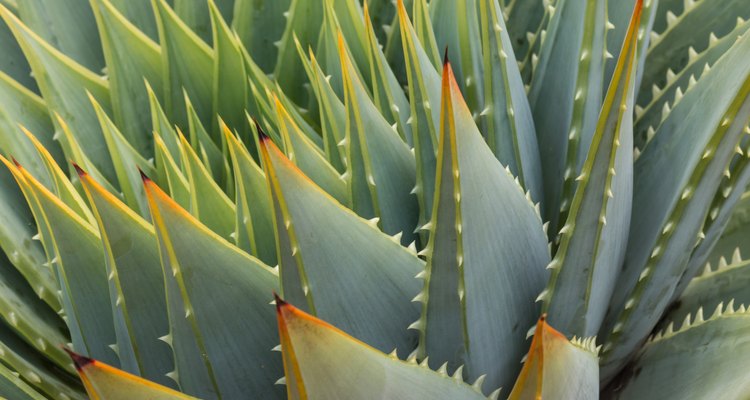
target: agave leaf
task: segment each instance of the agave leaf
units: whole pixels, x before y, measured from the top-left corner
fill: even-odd
[[[296,298],[298,303],[322,318],[335,322],[349,333],[379,349],[389,351],[396,348],[403,354],[413,349],[413,338],[405,329],[418,315],[417,307],[408,303],[419,290],[419,282],[413,278],[422,268],[422,262],[394,239],[382,234],[374,224],[369,223],[338,203],[309,180],[267,139],[263,139],[261,146],[267,177],[271,190],[275,213],[275,228],[279,255],[281,284],[286,297]],[[339,300],[343,297],[349,299],[345,305]],[[321,225],[332,229],[320,230]]]
[[[555,237],[567,215],[576,185],[574,179],[580,171],[592,139],[602,102],[604,57],[604,38],[606,14],[606,0],[586,1],[561,1],[554,7],[548,27],[541,44],[540,52],[529,91],[529,100],[535,123],[540,151],[544,189],[545,219],[550,222],[550,237]]]
[[[117,9],[117,10],[142,32],[153,40],[158,40],[158,30],[151,0],[109,0]]]
[[[263,170],[254,160],[242,142],[237,139],[225,125],[223,129],[231,156],[235,180],[237,233],[236,238],[237,246],[269,265],[277,265],[276,247],[273,228],[273,210],[269,190]]]
[[[101,235],[108,277],[109,290],[117,342],[118,355],[123,369],[164,385],[175,385],[164,375],[172,369],[173,358],[169,347],[156,339],[168,333],[168,326],[163,277],[154,230],[148,223],[99,185],[82,170],[78,170],[80,179],[96,216]]]
[[[185,102],[187,109],[189,136],[190,145],[211,177],[220,188],[225,188],[231,180],[230,166],[222,150],[215,142],[221,142],[221,140],[214,141],[201,121],[191,101],[185,92]]]
[[[549,398],[590,400],[599,399],[598,361],[596,345],[593,338],[568,340],[564,335],[550,326],[543,315],[537,323],[530,350],[525,359],[523,368],[508,399],[511,400],[536,399]]]
[[[642,150],[652,137],[659,125],[667,116],[673,106],[680,100],[685,92],[690,89],[703,74],[726,52],[737,39],[750,29],[750,22],[739,23],[734,30],[709,46],[705,51],[699,53],[693,49],[688,51],[689,55],[687,63],[681,70],[673,75],[669,74],[665,85],[661,87],[654,85],[649,90],[644,86],[638,97],[638,101],[643,107],[637,110],[634,135],[636,146]]]
[[[279,83],[284,92],[290,99],[298,104],[307,104],[307,94],[304,88],[304,68],[296,52],[294,37],[298,39],[302,48],[314,47],[322,28],[324,10],[319,0],[292,0],[286,15],[286,26],[280,41],[274,43],[278,48],[278,57],[273,75]]]
[[[739,203],[744,192],[750,182],[750,155],[746,146],[744,152],[731,168],[725,171],[732,176],[723,182],[719,191],[715,196],[709,215],[704,223],[704,231],[705,239],[694,249],[689,262],[673,294],[673,298],[680,295],[691,280],[706,264],[716,244],[718,243],[730,222],[735,206]]]
[[[279,342],[273,324],[273,312],[268,304],[270,292],[278,289],[277,274],[260,261],[246,254],[201,224],[181,208],[151,181],[145,178],[145,185],[157,234],[166,286],[170,333],[164,340],[171,344],[175,354],[176,375],[183,391],[204,398],[236,398],[251,393],[261,398],[276,398],[279,390],[272,385],[281,374],[281,361],[269,351]],[[246,335],[251,331],[253,340],[228,340]]]
[[[177,162],[183,158],[180,155],[177,159],[173,158],[164,141],[161,136],[155,133],[154,138],[156,158],[157,175],[163,176],[162,183],[168,185],[170,194],[177,203],[186,208],[190,207],[190,201],[191,194],[189,191],[189,183],[183,174]]]
[[[395,123],[401,137],[411,146],[413,144],[411,128],[407,122],[410,115],[411,108],[407,98],[390,66],[389,66],[369,18],[368,8],[365,2],[364,12],[367,41],[366,46],[369,58],[370,72],[370,78],[374,102],[382,114],[391,124]]]
[[[35,80],[31,75],[31,68],[28,62],[25,58],[19,44],[15,39],[12,32],[4,21],[0,21],[0,52],[5,55],[0,61],[0,70],[4,79],[11,78],[9,79],[17,82],[34,94],[39,94],[39,89]],[[3,103],[8,105],[8,102]]]
[[[53,271],[49,268],[39,268],[48,261],[41,243],[32,239],[40,239],[34,218],[27,202],[12,175],[6,168],[2,168],[0,174],[0,218],[3,222],[0,226],[0,246],[11,262],[32,287],[37,296],[43,300],[53,311],[61,310],[61,303],[57,293],[59,286]]]
[[[96,229],[72,210],[21,167],[13,165],[3,158],[0,159],[12,173],[21,187],[40,227],[40,235],[52,267],[59,280],[63,307],[59,312],[64,314],[75,348],[116,363],[116,357],[109,345],[115,342],[114,330],[111,323],[112,315],[108,299],[107,280],[99,235]],[[67,364],[59,346],[59,339],[45,334],[31,338],[29,343],[41,351],[49,354],[51,359],[61,365]],[[46,340],[35,341],[40,338],[50,338],[58,343],[50,343]]]
[[[262,70],[269,73],[273,71],[277,59],[278,49],[274,43],[280,39],[284,31],[286,20],[284,14],[290,7],[291,0],[235,0],[234,18],[232,22],[232,29],[235,31],[249,53],[254,55],[254,58]]]
[[[418,216],[418,204],[412,193],[416,182],[416,168],[413,154],[398,134],[379,113],[362,82],[358,78],[352,62],[345,48],[343,37],[339,35],[339,47],[346,97],[346,105],[347,117],[345,147],[347,152],[347,171],[350,187],[352,209],[365,218],[380,218],[379,225],[385,233],[392,235],[401,233],[401,243],[407,245],[415,240],[414,233]]]
[[[447,361],[451,371],[465,362],[467,378],[474,380],[487,373],[485,388],[492,390],[511,385],[520,367],[518,363],[526,348],[525,339],[526,328],[533,326],[538,309],[533,300],[541,290],[547,277],[544,267],[549,261],[547,242],[539,215],[511,174],[503,168],[486,145],[463,100],[449,64],[443,67],[443,97],[441,107],[441,132],[435,202],[429,227],[431,240],[424,251],[428,261],[423,292],[414,300],[424,302],[421,319],[411,327],[420,330],[420,354],[428,356],[437,365]],[[488,221],[502,221],[502,225],[486,223]]]
[[[284,358],[285,382],[289,399],[324,398],[389,399],[411,399],[417,392],[419,397],[434,399],[486,399],[477,389],[464,383],[458,375],[452,378],[445,374],[432,371],[424,364],[418,365],[412,357],[409,362],[402,361],[393,355],[384,354],[329,324],[296,308],[277,297],[276,301],[278,324],[281,340],[281,349]]]
[[[22,131],[38,153],[39,158],[42,160],[46,169],[46,173],[43,177],[51,180],[52,184],[50,187],[45,187],[49,190],[79,216],[89,223],[94,224],[95,220],[84,199],[76,189],[63,171],[43,145],[29,132],[21,127]]]
[[[211,113],[212,109],[213,78],[214,60],[215,54],[178,15],[164,0],[154,0],[154,6],[159,32],[161,48],[166,112],[176,124],[183,128],[187,127],[187,119],[184,92],[193,100],[196,111],[204,125],[209,125],[212,121]],[[187,8],[193,3],[207,7],[205,2],[185,1],[179,1]],[[206,12],[206,21],[208,16]]]
[[[248,87],[247,75],[245,71],[245,62],[239,48],[241,44],[223,18],[215,1],[209,1],[209,6],[213,30],[215,58],[213,68],[214,73],[213,94],[213,119],[210,131],[217,133],[213,136],[221,139],[221,135],[218,131],[220,118],[231,127],[239,131],[247,131],[248,127],[245,115],[245,101],[247,97]]]
[[[15,371],[1,363],[0,366],[0,396],[11,399],[24,400],[45,400],[47,398],[21,378]]]
[[[114,169],[107,154],[105,142],[101,135],[95,113],[90,104],[86,91],[90,92],[102,105],[107,111],[111,108],[109,103],[110,95],[107,81],[74,61],[50,45],[5,8],[0,8],[0,13],[20,44],[31,66],[50,113],[59,113],[66,122],[71,126],[71,130],[76,139],[87,144],[86,153],[99,171],[111,182],[115,177]]]
[[[750,304],[750,293],[747,289],[750,284],[750,262],[743,260],[738,249],[728,264],[723,258],[718,264],[715,270],[711,269],[710,264],[706,265],[702,274],[690,280],[683,292],[677,299],[673,306],[663,319],[662,326],[668,322],[680,323],[688,315],[694,312],[701,307],[706,310],[713,310],[721,303],[727,304],[732,300],[738,304]]]
[[[645,149],[634,165],[634,188],[633,209],[640,211],[633,214],[625,264],[612,299],[603,333],[609,332],[603,355],[605,379],[624,363],[635,348],[650,332],[673,295],[675,287],[684,273],[691,251],[702,239],[702,229],[725,170],[729,165],[750,116],[750,66],[742,61],[750,54],[750,34],[745,34],[717,63],[712,70],[689,91],[661,125],[655,138]]]
[[[533,119],[510,39],[508,35],[503,15],[496,0],[479,0],[479,7],[482,48],[484,103],[483,108],[479,115],[479,121],[484,125],[484,134],[490,148],[503,165],[508,166],[513,174],[518,177],[522,185],[530,191],[533,199],[539,202],[542,198],[541,163]]]
[[[36,152],[30,144],[23,136],[17,134],[19,124],[34,133],[36,137],[52,155],[59,164],[65,160],[60,145],[53,140],[54,129],[48,113],[47,106],[42,98],[24,87],[4,72],[0,72],[0,100],[4,106],[0,112],[0,139],[0,150],[7,155],[11,154],[18,160],[28,167],[31,172],[47,185],[49,181],[43,178],[44,167]]]
[[[595,336],[603,320],[624,256],[630,221],[633,184],[632,113],[628,112],[633,109],[638,45],[637,35],[642,11],[642,0],[637,0],[624,45],[600,114],[599,120],[580,176],[567,219],[560,233],[560,244],[552,262],[548,267],[551,271],[550,279],[542,299],[544,312],[548,312],[552,324],[564,333],[585,337]]]
[[[55,46],[59,50],[90,70],[99,72],[105,65],[100,39],[98,33],[94,16],[88,1],[84,0],[66,0],[50,3],[44,0],[26,0],[17,2],[19,18],[43,40]]]
[[[398,0],[395,7],[396,12],[390,24],[381,26],[386,34],[385,47],[383,51],[386,59],[393,70],[398,80],[402,84],[406,84],[407,80],[407,76],[405,60],[405,55],[402,41],[400,25],[400,17],[398,11]],[[411,14],[413,10],[413,0],[402,0],[404,4],[404,8],[409,18],[411,18]]]
[[[739,249],[742,254],[750,254],[750,248],[746,247],[750,244],[745,239],[747,230],[750,226],[748,219],[750,215],[748,211],[748,206],[750,203],[750,193],[744,192],[741,196],[730,215],[728,224],[724,229],[721,236],[711,251],[708,260],[713,263],[717,262],[722,256],[727,259],[731,258],[736,249]]]
[[[97,101],[91,96],[91,101],[99,119],[103,135],[107,144],[118,179],[124,201],[128,206],[137,211],[142,215],[148,215],[148,207],[140,177],[138,173],[139,169],[149,174],[155,173],[154,166],[142,157],[139,153],[123,135],[111,119],[106,114]]]
[[[21,340],[8,325],[0,322],[0,358],[4,365],[12,369],[19,378],[39,391],[53,398],[61,398],[78,399],[82,400],[84,396],[82,389],[74,377],[72,365],[63,371],[44,357],[44,355]],[[7,395],[0,388],[0,396]],[[22,281],[18,281],[21,285],[25,285]],[[7,263],[6,259],[0,263]],[[10,271],[4,270],[4,274]],[[17,397],[9,397],[15,400]]]
[[[435,191],[435,176],[437,148],[437,130],[440,124],[439,118],[440,112],[436,105],[440,103],[440,77],[435,69],[416,35],[414,28],[411,24],[402,0],[398,0],[397,7],[402,46],[408,79],[408,94],[411,104],[411,114],[409,118],[416,161],[416,181],[415,192],[417,197],[420,213],[418,222],[420,226],[430,220],[430,213],[433,207],[433,198]]]
[[[338,36],[341,31],[331,0],[324,0],[322,6],[324,10],[323,17],[323,21],[315,52],[320,66],[327,74],[326,78],[336,94],[340,99],[344,99],[344,93],[341,61],[338,52]],[[355,69],[360,77],[360,73],[355,64]],[[295,43],[299,42],[295,37]]]
[[[213,231],[229,241],[235,229],[235,206],[230,199],[222,190],[212,178],[209,171],[205,167],[196,153],[184,137],[180,135],[182,154],[183,173],[188,182],[188,191],[190,198],[190,213]]]
[[[347,186],[345,181],[327,160],[323,151],[310,141],[297,125],[277,96],[273,96],[278,124],[286,155],[315,183],[341,203],[348,204]]]
[[[150,157],[153,153],[151,137],[148,133],[151,123],[148,108],[148,93],[143,83],[144,79],[159,87],[163,86],[162,78],[161,53],[160,47],[121,14],[109,0],[92,0],[92,7],[96,16],[107,66],[107,76],[109,81],[114,119],[132,147],[145,157]],[[124,4],[147,3],[144,1],[128,1]]]
[[[330,164],[340,172],[345,171],[346,148],[339,145],[345,137],[347,116],[344,103],[333,90],[327,77],[320,67],[311,49],[308,60],[299,43],[296,42],[301,59],[302,59],[317,101],[321,126],[321,132],[323,144],[322,148]]]
[[[453,60],[452,66],[455,72],[457,83],[465,94],[466,102],[470,110],[476,112],[482,108],[484,92],[483,77],[485,73],[482,52],[482,42],[480,34],[477,0],[431,0],[430,5],[432,28],[438,49],[446,49]],[[413,17],[417,20],[416,13]],[[429,29],[425,27],[421,29]]]
[[[202,1],[184,0],[173,0],[175,13],[186,25],[192,31],[205,42],[211,45],[212,33],[209,0]],[[224,20],[231,21],[234,7],[235,0],[210,0],[210,2],[215,3],[218,12],[219,10]]]
[[[650,43],[647,54],[648,61],[643,72],[642,87],[648,90],[655,84],[661,87],[665,86],[669,77],[674,73],[683,69],[689,60],[689,47],[701,52],[714,45],[717,37],[722,37],[731,32],[735,25],[737,18],[750,18],[750,8],[744,0],[726,0],[719,4],[715,2],[691,1],[678,17],[672,18],[667,18],[667,25],[663,31],[652,31]]]
[[[681,327],[674,332],[671,325],[663,332],[659,333],[639,351],[622,382],[616,382],[602,395],[606,398],[619,399],[667,399],[743,398],[750,390],[746,357],[750,343],[747,339],[750,332],[750,315],[742,305],[736,309],[732,304],[725,305],[719,304],[711,317],[704,321],[703,310],[698,309],[691,325],[691,318],[687,317]]]
[[[617,62],[620,57],[620,51],[622,48],[629,25],[628,23],[633,10],[636,0],[619,1],[615,0],[608,0],[607,7],[607,35],[606,50],[611,56],[606,61],[604,76],[604,82],[610,82],[614,74]],[[648,0],[643,2],[638,38],[637,65],[635,82],[636,94],[635,98],[639,99],[638,87],[640,87],[641,77],[644,69],[650,38],[646,33],[651,32],[657,12],[661,0]]]
[[[138,377],[101,362],[69,351],[72,359],[89,395],[92,399],[123,400],[137,398],[156,400],[187,400],[195,398]]]
[[[149,102],[151,119],[151,130],[155,136],[158,135],[162,137],[167,148],[171,156],[179,162],[180,154],[180,149],[179,140],[175,128],[167,116],[160,102],[158,93],[153,90],[150,84],[147,80],[145,83],[149,98]]]
[[[0,269],[2,273],[0,280],[0,315],[10,328],[42,356],[55,363],[60,367],[69,371],[68,362],[59,348],[60,345],[68,341],[64,323],[55,312],[39,299],[22,275],[20,275],[4,255],[0,259]]]
[[[512,44],[519,61],[523,60],[523,56],[528,53],[540,28],[544,22],[547,9],[544,1],[526,1],[512,0],[510,1],[498,1],[504,15],[507,16],[507,35]]]

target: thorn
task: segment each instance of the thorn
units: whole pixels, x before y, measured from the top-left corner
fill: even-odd
[[[145,183],[151,182],[151,180],[139,167],[138,170],[140,174],[142,181]]]
[[[72,351],[65,347],[62,349],[70,356],[74,363],[76,370],[80,371],[88,365],[93,364],[95,360],[76,353]]]

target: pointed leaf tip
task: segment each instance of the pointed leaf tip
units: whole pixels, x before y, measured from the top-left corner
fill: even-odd
[[[70,356],[74,363],[76,370],[80,371],[88,365],[93,364],[94,360],[88,357],[79,354],[72,351],[67,348],[63,347],[63,350]]]
[[[145,185],[145,183],[148,183],[153,181],[146,175],[144,171],[139,168],[138,168],[141,178]]]
[[[71,163],[79,177],[82,177],[87,175],[87,174],[77,163],[73,162]]]
[[[450,62],[448,54],[448,46],[446,46],[444,50],[443,64],[444,68],[445,66],[450,64]]]
[[[270,139],[269,137],[261,127],[257,119],[253,117],[252,119],[256,129],[259,139],[264,142],[265,141]]]
[[[282,308],[288,306],[288,303],[285,301],[274,291],[273,294],[277,311],[279,313],[280,313]]]
[[[16,157],[11,156],[11,159],[14,165],[18,168],[22,168],[21,164],[17,161],[18,160],[14,158]]]

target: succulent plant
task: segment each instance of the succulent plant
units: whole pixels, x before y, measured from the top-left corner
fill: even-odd
[[[747,248],[750,168],[750,4],[745,0],[123,0],[0,0],[0,249],[0,396],[17,399],[228,399],[251,398],[328,399],[539,399],[740,399],[750,395],[750,310],[750,263],[740,255]]]

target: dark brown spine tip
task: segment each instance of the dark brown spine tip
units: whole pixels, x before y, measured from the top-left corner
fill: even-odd
[[[140,174],[142,181],[145,183],[151,182],[151,180],[139,167],[138,170]]]
[[[72,165],[74,168],[79,177],[82,177],[86,175],[86,173],[79,165],[74,162],[72,162]]]
[[[72,351],[67,348],[63,347],[63,350],[70,356],[74,363],[76,370],[80,371],[88,365],[93,364],[95,360],[76,353]]]
[[[270,138],[269,137],[261,127],[257,119],[253,117],[252,119],[254,123],[258,136],[261,141],[269,140]]]
[[[21,164],[14,158],[16,157],[11,156],[11,159],[15,166],[19,168],[21,168]]]
[[[278,310],[287,305],[289,303],[285,302],[275,291],[273,293],[276,307],[277,309]]]
[[[450,63],[448,55],[448,47],[446,46],[444,50],[443,65],[445,66],[449,64]]]

